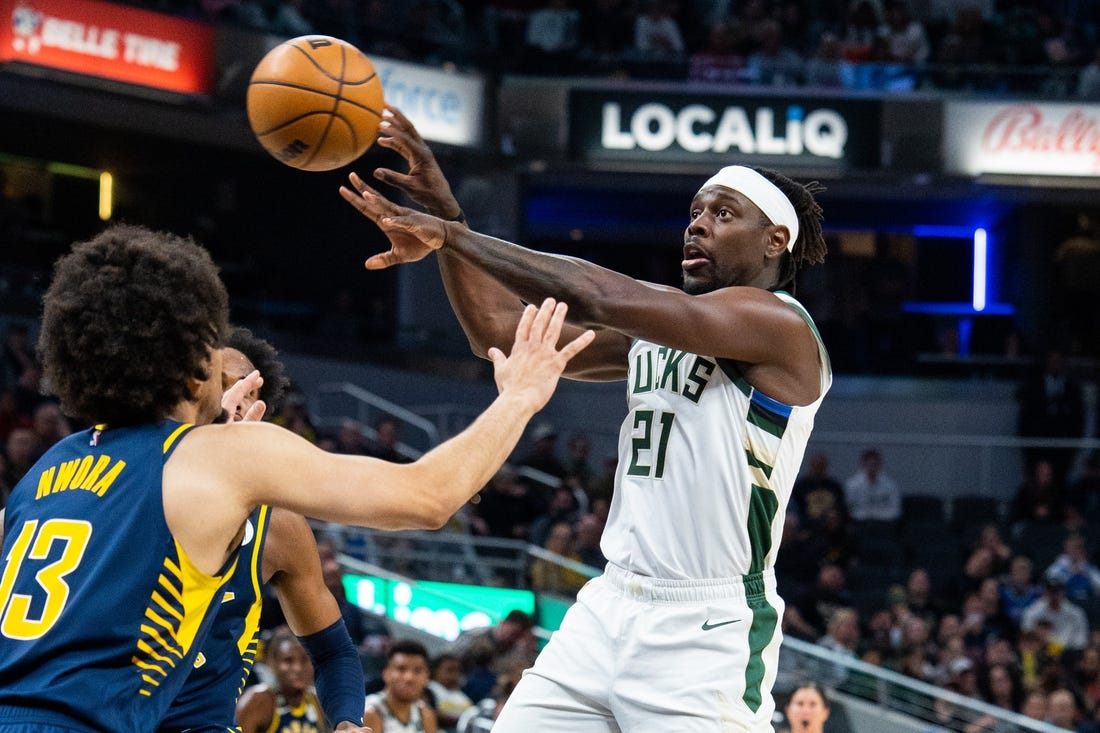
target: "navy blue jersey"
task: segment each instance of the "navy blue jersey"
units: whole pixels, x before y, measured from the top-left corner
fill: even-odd
[[[49,449],[16,486],[7,502],[0,594],[0,721],[66,721],[74,730],[153,731],[182,686],[211,623],[222,584],[235,567],[236,558],[216,577],[195,568],[167,528],[162,497],[162,475],[165,462],[190,425],[168,422],[101,431],[92,429],[70,436]]]
[[[256,656],[259,640],[259,624],[262,605],[262,553],[267,534],[270,508],[262,505],[249,518],[239,554],[236,570],[223,587],[221,601],[212,626],[183,689],[172,705],[160,728],[163,733],[171,731],[216,731],[235,730],[235,703],[242,692]]]

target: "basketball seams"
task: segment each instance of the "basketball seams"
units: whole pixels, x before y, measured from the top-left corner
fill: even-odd
[[[346,71],[347,63],[347,52],[345,46],[338,46],[340,53],[340,73],[337,82],[337,89],[326,125],[320,136],[312,153],[303,163],[303,167],[308,167],[322,150],[332,126],[333,117],[337,112],[342,97],[341,93],[344,85],[343,79]],[[353,133],[352,137],[353,145],[352,150],[358,150],[357,141]]]
[[[271,154],[285,164],[305,170],[331,170],[360,156],[370,145],[376,133],[385,103],[379,75],[369,58],[356,48],[339,39],[333,39],[336,52],[321,44],[299,45],[312,37],[283,42],[269,64],[260,63],[249,82],[248,113],[254,134]],[[346,78],[354,72],[355,79]]]

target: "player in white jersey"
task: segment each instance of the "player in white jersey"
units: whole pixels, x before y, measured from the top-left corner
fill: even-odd
[[[596,341],[568,366],[567,377],[591,380],[627,379],[629,412],[621,428],[619,462],[611,512],[601,546],[609,562],[605,574],[587,585],[534,666],[515,689],[494,728],[494,732],[674,730],[680,732],[771,731],[772,696],[784,602],[777,596],[773,570],[786,507],[820,403],[832,382],[827,352],[806,310],[788,293],[800,265],[822,262],[825,252],[816,184],[802,185],[772,171],[730,165],[705,182],[691,202],[682,250],[683,290],[647,284],[577,259],[540,253],[470,231],[430,151],[404,116],[390,110],[379,143],[399,151],[411,165],[407,175],[383,169],[375,177],[404,190],[435,217],[391,204],[354,174],[341,195],[388,234],[392,249],[367,260],[370,270],[422,258],[435,249],[450,301],[477,354],[514,323],[522,303],[551,295],[570,304],[570,323],[597,329]]]

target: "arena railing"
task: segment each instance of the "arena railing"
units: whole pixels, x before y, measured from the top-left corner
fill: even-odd
[[[788,636],[781,647],[778,673],[773,691],[779,707],[801,683],[816,682],[837,693],[836,698],[845,703],[845,712],[852,721],[852,730],[887,730],[920,733],[927,731],[965,731],[967,727],[983,719],[988,723],[979,729],[1005,733],[1060,733],[1064,730],[1049,723],[1035,720],[1006,709],[864,662],[853,657]]]

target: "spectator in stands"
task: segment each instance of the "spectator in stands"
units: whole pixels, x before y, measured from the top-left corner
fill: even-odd
[[[272,17],[270,23],[272,33],[288,37],[295,37],[315,33],[314,29],[311,23],[303,16],[304,0],[280,0],[272,9]]]
[[[860,458],[861,469],[846,481],[844,489],[849,515],[855,521],[870,520],[897,521],[901,514],[901,491],[896,481],[882,470],[883,460],[881,452],[876,449],[868,449],[863,451]]]
[[[818,645],[835,653],[853,658],[857,658],[857,650],[860,640],[860,630],[858,613],[854,608],[841,607],[834,612],[828,621],[826,634],[816,641]],[[817,679],[834,687],[844,682],[848,675],[847,668],[839,664],[826,664],[820,671],[820,675]]]
[[[510,612],[498,623],[492,626],[467,630],[461,633],[448,649],[448,653],[458,656],[463,662],[463,667],[467,674],[476,666],[479,645],[487,642],[490,655],[488,666],[496,676],[513,664],[525,663],[529,666],[533,660],[536,647],[535,638],[533,634],[534,621],[530,615],[518,609]],[[468,686],[463,687],[470,698],[479,700],[487,694],[487,690],[480,693],[472,692]]]
[[[566,467],[558,455],[557,450],[558,432],[550,422],[543,422],[536,425],[532,430],[530,437],[531,446],[528,453],[517,461],[518,465],[532,468],[557,478],[563,478],[566,474]]]
[[[0,478],[5,485],[13,487],[29,470],[40,453],[41,449],[37,436],[33,428],[20,426],[11,430],[4,445],[4,454],[5,460],[4,473]]]
[[[839,609],[851,606],[851,598],[846,586],[845,572],[838,566],[829,564],[822,567],[818,572],[816,584],[795,601],[794,605],[798,610],[802,619],[815,630],[816,635],[824,634],[829,621]]]
[[[482,521],[474,525],[479,531],[486,530],[490,536],[526,540],[528,535],[531,522],[538,516],[540,503],[526,482],[520,479],[512,466],[505,464],[496,474],[481,494],[481,501],[475,505],[476,516]]]
[[[812,87],[835,88],[840,88],[844,86],[844,47],[839,36],[835,32],[825,31],[820,37],[817,47],[812,55],[806,62],[804,73],[805,84]]]
[[[1043,524],[1057,524],[1064,518],[1063,503],[1063,493],[1062,485],[1057,479],[1053,464],[1048,460],[1043,458],[1037,460],[1028,475],[1018,489],[1013,501],[1010,517],[1013,522],[1031,522]]]
[[[993,565],[994,573],[999,575],[1007,571],[1012,557],[1012,551],[1002,538],[1000,529],[994,522],[982,526],[975,544],[975,549],[983,548],[989,551]]]
[[[1077,97],[1086,100],[1100,100],[1100,45],[1093,49],[1088,62],[1078,75]]]
[[[398,733],[411,730],[426,733],[437,733],[438,725],[435,713],[425,700],[424,695],[429,679],[429,659],[427,649],[418,642],[410,640],[397,640],[391,646],[383,672],[384,688],[379,692],[366,696],[363,723],[374,733]]]
[[[825,723],[829,718],[831,709],[829,701],[824,688],[815,682],[811,682],[799,686],[793,692],[785,709],[786,727],[779,730],[791,733],[795,730],[799,733],[824,733]]]
[[[580,12],[569,5],[568,0],[546,0],[542,6],[528,15],[525,36],[526,53],[528,61],[526,65],[530,71],[542,73],[567,73],[571,70],[579,40]]]
[[[812,454],[805,463],[807,468],[793,484],[791,500],[798,511],[803,526],[810,530],[818,530],[824,523],[826,513],[831,510],[839,511],[842,519],[848,518],[843,485],[831,474],[828,455],[819,451]]]
[[[783,44],[783,39],[780,23],[772,18],[758,25],[756,50],[749,56],[747,64],[747,75],[754,83],[772,86],[795,86],[802,84],[805,62],[801,55]]]
[[[427,682],[428,690],[434,700],[434,705],[440,729],[446,733],[454,731],[459,719],[464,712],[475,705],[462,690],[463,677],[461,660],[456,655],[444,653],[434,658],[431,665],[431,679]]]
[[[563,463],[566,473],[566,477],[574,479],[586,494],[585,503],[587,503],[587,494],[589,490],[589,486],[594,477],[594,472],[590,463],[591,457],[591,439],[587,433],[579,432],[571,435],[566,445],[566,455]]]
[[[711,26],[704,46],[691,55],[688,72],[688,80],[715,83],[737,83],[742,81],[742,69],[745,60],[736,54],[735,49],[736,35],[731,24],[721,20]]]
[[[1043,721],[1047,719],[1049,704],[1048,694],[1040,689],[1032,688],[1025,694],[1023,702],[1021,706],[1021,714],[1033,720]]]
[[[309,413],[304,395],[300,391],[292,390],[287,394],[282,407],[278,414],[273,418],[272,422],[282,426],[295,433],[312,443],[317,443],[317,432]]]
[[[1019,678],[1013,670],[1003,665],[989,665],[984,668],[979,675],[979,687],[983,699],[987,702],[1013,712],[1019,711],[1023,698],[1024,691]]]
[[[383,460],[395,463],[409,463],[413,461],[410,457],[399,451],[398,446],[400,435],[400,424],[396,417],[389,415],[383,415],[376,422],[374,427],[375,433],[373,440],[367,442],[364,449],[366,454]],[[357,427],[359,438],[354,444],[363,445],[361,430]],[[353,441],[355,436],[350,436]]]
[[[864,62],[872,59],[874,44],[879,37],[881,24],[881,8],[876,0],[852,0],[848,10],[847,17],[843,30],[844,57],[849,61]]]
[[[1077,733],[1096,733],[1097,728],[1092,722],[1084,720],[1079,710],[1077,702],[1072,692],[1064,687],[1050,693],[1048,700],[1048,707],[1047,722],[1057,727]]]
[[[68,419],[63,414],[58,403],[53,400],[44,400],[34,410],[32,417],[32,426],[38,446],[36,457],[43,451],[58,441],[72,433],[72,427]]]
[[[544,512],[534,519],[530,526],[528,537],[529,542],[541,547],[545,544],[552,528],[559,523],[564,523],[568,526],[572,526],[578,515],[578,507],[576,499],[573,493],[568,487],[561,485],[552,492],[549,504]]]
[[[819,536],[802,526],[802,519],[792,505],[788,509],[783,525],[783,532],[781,542],[782,551],[777,555],[775,567],[777,581],[782,597],[790,599],[800,599],[806,591],[815,581],[823,561],[820,551]]]
[[[915,568],[910,573],[906,583],[906,604],[909,612],[915,616],[922,618],[931,628],[935,628],[938,624],[944,609],[933,593],[931,577],[928,571],[923,568]]]
[[[268,731],[285,731],[315,728],[325,717],[313,686],[314,670],[310,657],[290,629],[284,626],[276,630],[267,644],[264,653],[264,666],[271,670],[272,684],[257,684],[245,689],[236,706],[236,717],[239,728],[243,733],[262,733]]]
[[[607,561],[600,547],[600,542],[605,522],[592,513],[583,515],[577,522],[575,529],[576,536],[575,541],[576,550],[581,562],[588,566],[602,570],[606,567]]]
[[[1078,606],[1066,600],[1064,596],[1063,582],[1057,577],[1046,577],[1043,596],[1023,611],[1021,621],[1021,630],[1028,631],[1036,629],[1040,621],[1047,621],[1051,626],[1050,641],[1060,650],[1080,651],[1086,647],[1088,642],[1088,625],[1084,611]]]
[[[680,56],[686,49],[681,29],[670,10],[668,0],[646,0],[642,11],[634,20],[634,33],[633,50],[641,56],[651,58],[667,58]]]
[[[542,558],[534,558],[531,568],[531,588],[536,591],[549,592],[572,598],[588,580],[588,577],[555,562]],[[544,545],[545,549],[567,560],[578,562],[582,561],[574,548],[574,533],[570,523],[563,521],[559,521],[551,526]]]
[[[1040,369],[1033,370],[1020,384],[1017,391],[1018,413],[1017,433],[1023,438],[1079,438],[1083,436],[1085,408],[1081,384],[1066,371],[1063,353],[1053,348],[1046,353]],[[1071,448],[1024,448],[1025,464],[1029,470],[1042,460],[1048,461],[1053,472],[1053,484],[1064,486],[1075,451]]]
[[[2,386],[13,385],[27,370],[36,367],[37,363],[33,347],[31,343],[29,329],[26,324],[17,322],[9,325],[5,334],[2,355]],[[0,191],[0,199],[2,199],[2,191]]]
[[[924,26],[919,20],[913,18],[907,0],[893,0],[886,6],[886,21],[882,31],[886,39],[890,60],[910,65],[922,65],[928,60],[930,53],[930,46]]]
[[[343,418],[334,436],[336,453],[351,455],[366,455],[368,451],[368,444],[363,431],[363,425],[358,421],[351,418]]]
[[[1085,537],[1078,534],[1070,534],[1064,541],[1064,551],[1050,566],[1046,571],[1046,576],[1057,579],[1063,584],[1065,597],[1070,601],[1081,606],[1086,607],[1100,595],[1100,569],[1088,559]]]
[[[1100,648],[1091,645],[1083,651],[1072,672],[1072,688],[1075,695],[1082,703],[1085,710],[1096,711],[1100,700]]]
[[[1000,593],[1002,606],[1009,617],[1017,626],[1021,623],[1021,618],[1024,610],[1040,598],[1042,594],[1041,587],[1033,582],[1033,568],[1032,561],[1026,555],[1017,555],[1011,560],[1009,573],[1000,580]]]

